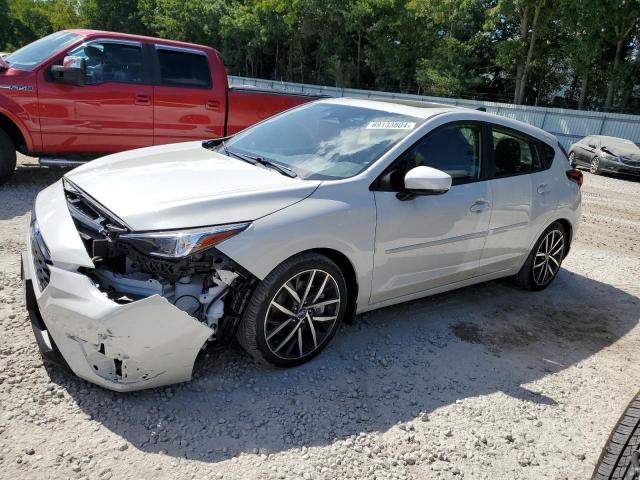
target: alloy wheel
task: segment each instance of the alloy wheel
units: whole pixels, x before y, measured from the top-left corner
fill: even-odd
[[[570,165],[573,169],[576,166],[575,155],[574,151],[569,154],[569,159]]]
[[[268,348],[275,355],[281,358],[290,360],[302,358],[312,353],[322,346],[330,335],[338,319],[341,304],[340,291],[337,283],[333,276],[324,270],[314,269],[301,272],[292,277],[280,287],[270,302],[265,318],[265,335]]]
[[[599,159],[598,157],[594,157],[591,162],[590,167],[590,173],[595,174],[597,174],[599,170]]]
[[[549,283],[555,276],[559,270],[564,253],[565,242],[564,235],[560,230],[554,229],[549,232],[540,243],[534,259],[533,270],[533,278],[537,285],[543,286]]]

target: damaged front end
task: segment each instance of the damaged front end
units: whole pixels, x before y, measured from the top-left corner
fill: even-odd
[[[173,305],[206,325],[213,330],[211,341],[230,337],[234,332],[256,278],[217,250],[214,245],[247,228],[249,223],[240,223],[227,226],[203,228],[185,231],[139,233],[130,231],[126,224],[65,178],[64,190],[70,214],[90,257],[95,265],[94,269],[82,269],[110,299],[120,304],[126,304],[156,295],[163,297]]]
[[[215,248],[215,239],[228,238],[229,230],[214,238],[201,234],[191,235],[173,232],[178,241],[168,242],[171,233],[146,232],[132,232],[126,224],[65,178],[63,187],[44,191],[43,198],[36,201],[36,210],[51,212],[44,203],[66,204],[70,216],[58,214],[61,225],[56,230],[75,227],[91,261],[78,269],[60,268],[49,261],[47,283],[41,284],[37,269],[38,249],[33,247],[23,255],[25,286],[37,298],[36,307],[40,322],[76,375],[111,389],[121,391],[141,389],[189,380],[197,353],[209,343],[232,337],[256,281],[254,277]],[[51,218],[42,218],[51,239],[55,237]],[[55,238],[54,251],[63,244]],[[162,251],[170,243],[173,250]],[[33,227],[28,235],[33,238]]]

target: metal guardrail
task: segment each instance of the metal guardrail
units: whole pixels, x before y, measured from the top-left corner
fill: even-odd
[[[229,76],[230,86],[250,86],[262,89],[270,89],[289,93],[312,94],[340,97],[405,99],[426,101],[472,108],[485,107],[488,112],[522,121],[543,129],[557,137],[562,145],[566,148],[579,139],[589,135],[605,135],[624,138],[640,144],[640,116],[634,115],[552,108],[510,104],[476,100],[458,99],[366,90],[324,86],[233,76]]]

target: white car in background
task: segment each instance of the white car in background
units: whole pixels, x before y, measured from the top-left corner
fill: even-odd
[[[37,195],[23,265],[27,302],[38,344],[46,357],[67,365],[80,377],[115,391],[128,391],[190,380],[196,356],[208,343],[235,336],[253,357],[277,366],[295,366],[312,358],[328,344],[341,322],[358,313],[497,278],[512,277],[521,287],[540,291],[554,280],[574,238],[580,216],[581,172],[572,170],[555,137],[532,126],[478,111],[433,104],[376,100],[328,99],[295,108],[252,127],[229,139],[159,146],[108,156],[78,168]]]

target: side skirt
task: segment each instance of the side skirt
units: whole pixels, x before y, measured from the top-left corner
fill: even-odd
[[[517,273],[520,267],[517,269],[511,269],[473,277],[462,281],[449,284],[415,293],[394,298],[368,305],[358,306],[357,313],[358,314],[385,307],[405,302],[422,298],[441,293],[472,285],[514,275]]]

